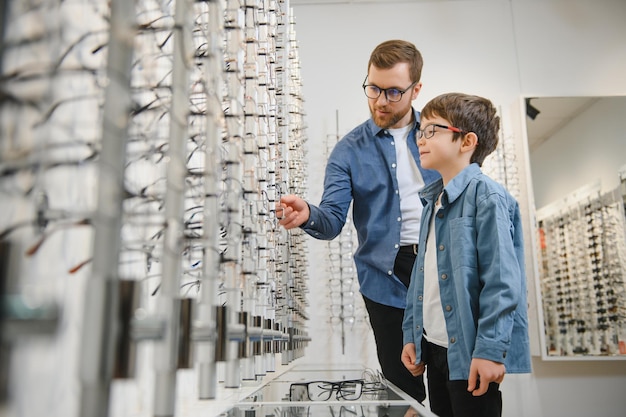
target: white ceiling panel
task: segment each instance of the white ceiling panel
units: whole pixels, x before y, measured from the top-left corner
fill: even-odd
[[[560,129],[569,123],[581,113],[587,109],[599,99],[598,97],[543,97],[539,98],[530,98],[530,105],[539,111],[539,112],[534,120],[526,116],[528,143],[531,152],[556,133]]]

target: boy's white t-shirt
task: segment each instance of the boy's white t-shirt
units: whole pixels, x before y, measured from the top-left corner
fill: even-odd
[[[396,168],[400,200],[401,214],[402,218],[400,240],[400,245],[409,245],[419,242],[419,233],[422,210],[422,203],[418,192],[425,186],[424,181],[417,165],[408,148],[407,139],[409,133],[411,129],[411,124],[405,127],[396,129],[387,129],[394,138],[397,164]]]
[[[437,263],[437,247],[435,227],[435,213],[442,207],[438,199],[429,223],[429,229],[427,238],[424,265],[423,327],[426,333],[425,338],[431,343],[448,348],[448,337],[444,315],[440,297],[439,278]]]

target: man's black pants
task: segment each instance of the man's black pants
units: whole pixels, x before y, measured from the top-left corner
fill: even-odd
[[[377,348],[377,354],[383,375],[392,383],[419,402],[423,402],[426,396],[423,376],[413,377],[401,362],[401,356],[403,345],[402,323],[404,315],[404,309],[381,305],[363,296],[373,331]],[[415,258],[415,254],[402,249],[397,255],[394,267],[394,272],[408,288],[410,276]]]

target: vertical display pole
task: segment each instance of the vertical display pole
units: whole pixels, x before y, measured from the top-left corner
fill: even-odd
[[[221,128],[220,121],[223,117],[221,102],[223,98],[218,94],[222,89],[222,72],[224,29],[224,20],[212,17],[224,15],[224,6],[222,1],[215,0],[208,3],[209,45],[206,66],[206,78],[209,85],[209,91],[214,91],[215,97],[208,97],[209,101],[207,105],[207,127],[206,166],[207,176],[205,184],[204,233],[206,244],[203,262],[203,274],[199,304],[198,322],[208,340],[196,344],[198,379],[198,395],[200,399],[215,399],[217,390],[217,384],[216,339],[219,274],[220,255],[219,250],[219,190],[221,166],[220,148],[221,136]]]
[[[176,377],[180,324],[180,280],[182,272],[183,229],[186,167],[186,147],[188,135],[189,87],[190,72],[193,65],[193,47],[191,37],[191,30],[193,26],[192,5],[191,0],[177,0],[175,6],[173,42],[172,97],[167,171],[167,187],[165,197],[165,219],[164,248],[162,264],[162,282],[156,304],[156,313],[164,324],[164,333],[162,339],[155,341],[155,376],[154,415],[159,417],[173,416],[175,411],[176,385]]]
[[[118,329],[118,271],[123,194],[124,190],[123,180],[131,103],[130,86],[130,77],[133,52],[135,1],[111,0],[111,21],[107,68],[109,82],[106,88],[103,112],[103,123],[102,146],[99,163],[98,205],[93,221],[94,230],[92,275],[88,279],[85,290],[84,316],[80,356],[80,386],[79,415],[83,417],[108,417],[110,390],[113,371],[114,351]]]

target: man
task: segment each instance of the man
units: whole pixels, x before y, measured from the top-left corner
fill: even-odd
[[[363,87],[372,117],[351,131],[336,144],[327,163],[322,200],[319,206],[315,206],[294,195],[283,196],[277,208],[277,215],[281,216],[280,224],[287,229],[299,227],[314,238],[330,240],[339,235],[344,225],[350,204],[353,200],[353,220],[357,233],[359,245],[354,255],[361,292],[368,312],[377,347],[377,353],[383,374],[391,382],[420,402],[426,398],[422,376],[413,377],[400,360],[402,349],[402,322],[411,272],[416,255],[422,205],[418,193],[424,186],[439,178],[439,173],[420,168],[415,135],[419,127],[419,113],[412,108],[412,101],[416,99],[422,86],[420,81],[423,62],[420,52],[411,43],[400,40],[389,40],[378,45],[371,54]]]

